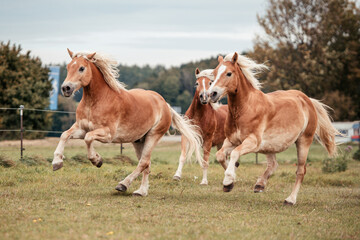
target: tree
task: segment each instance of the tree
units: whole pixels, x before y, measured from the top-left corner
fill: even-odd
[[[48,74],[49,70],[43,67],[39,58],[30,56],[30,50],[25,54],[21,54],[21,47],[14,44],[11,47],[10,42],[6,43],[0,42],[0,106],[7,108],[18,108],[20,104],[28,108],[44,109],[49,107],[49,97],[52,86]],[[48,130],[51,125],[51,115],[43,112],[28,111],[24,111],[24,127],[28,130]],[[19,115],[14,113],[9,114],[4,114],[0,115],[0,129],[19,129]],[[18,138],[18,133],[2,132],[0,138],[5,139],[14,138]],[[33,132],[35,133],[26,133],[24,137],[31,138],[35,138],[44,137],[44,133]]]
[[[318,98],[335,109],[335,120],[354,120],[360,118],[360,10],[353,1],[345,0],[269,0],[269,5],[264,16],[258,16],[258,21],[266,33],[265,39],[259,37],[255,40],[254,51],[248,54],[259,62],[267,62],[272,69],[261,77],[265,79],[264,91],[271,91],[281,89],[299,89],[311,97]]]
[[[150,89],[151,89],[157,92],[164,97],[165,100],[171,105],[177,105],[176,99],[179,94],[180,89],[179,74],[178,70],[175,67],[171,69],[160,72],[157,78],[151,83],[150,84]]]

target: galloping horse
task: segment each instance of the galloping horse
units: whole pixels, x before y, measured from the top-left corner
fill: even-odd
[[[179,130],[187,141],[186,154],[191,156],[194,150],[198,161],[202,162],[201,152],[202,139],[197,127],[176,113],[165,101],[160,95],[155,92],[140,89],[126,90],[123,84],[117,81],[118,73],[115,61],[95,53],[90,54],[82,53],[73,54],[68,48],[69,54],[72,60],[67,66],[68,74],[61,88],[64,96],[69,97],[83,86],[83,97],[76,110],[76,121],[71,128],[62,134],[58,145],[54,153],[53,170],[57,170],[63,166],[63,157],[64,146],[68,139],[73,138],[84,139],[87,145],[89,159],[96,167],[101,167],[103,158],[93,149],[93,141],[96,140],[105,143],[122,143],[131,142],[134,146],[139,163],[135,170],[116,186],[116,190],[125,192],[133,180],[143,173],[143,177],[140,188],[132,194],[144,197],[148,194],[151,152],[157,143],[168,130],[171,125]]]
[[[208,185],[207,175],[207,171],[209,164],[209,157],[212,146],[215,146],[220,149],[225,138],[224,126],[228,110],[228,105],[221,105],[214,103],[207,104],[206,91],[210,86],[211,80],[214,80],[212,73],[214,69],[209,69],[201,71],[197,68],[195,72],[197,80],[195,84],[196,88],[195,94],[192,102],[185,114],[195,124],[200,127],[203,140],[203,150],[204,154],[203,157],[204,161],[202,165],[203,171],[203,178],[200,184],[204,185]],[[182,136],[181,145],[181,154],[179,160],[179,166],[173,178],[176,180],[180,180],[183,166],[186,160],[186,150],[187,140]],[[226,164],[224,161],[222,165],[226,170]]]
[[[263,175],[258,178],[254,188],[254,192],[262,192],[270,175],[275,171],[277,165],[275,154],[284,151],[292,144],[296,143],[298,161],[295,185],[290,196],[283,203],[291,205],[296,203],[297,195],[306,172],[306,161],[309,149],[315,134],[330,156],[336,155],[337,149],[334,136],[339,133],[332,125],[326,110],[327,106],[314,99],[308,97],[300,91],[291,90],[287,91],[278,91],[266,94],[260,91],[260,84],[254,75],[260,70],[267,69],[266,65],[256,63],[252,60],[235,52],[223,58],[219,56],[218,60],[219,64],[214,71],[215,79],[207,93],[213,103],[226,94],[228,95],[229,112],[227,118],[225,128],[226,138],[222,147],[216,154],[217,160],[221,162],[225,161],[225,155],[231,152],[229,165],[225,172],[223,183],[225,193],[232,190],[236,178],[235,169],[235,162],[244,154],[255,152],[266,154],[267,162],[267,168]]]

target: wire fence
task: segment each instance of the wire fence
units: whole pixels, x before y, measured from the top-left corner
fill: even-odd
[[[25,108],[24,105],[20,105],[19,108],[10,108],[0,107],[0,110],[5,111],[9,110],[14,111],[19,111],[20,125],[19,123],[18,129],[0,129],[0,132],[19,132],[20,134],[20,151],[21,159],[23,159],[23,151],[26,149],[23,147],[24,133],[27,132],[33,133],[37,132],[40,133],[44,133],[51,134],[49,133],[60,134],[64,131],[50,130],[32,129],[28,129],[24,128],[23,124],[24,120],[24,111],[28,111],[43,112],[50,113],[71,114],[76,114],[76,112],[68,111],[61,111],[45,109],[41,109]],[[122,154],[124,148],[121,142],[120,149],[120,154]]]
[[[25,108],[24,105],[20,105],[19,108],[9,108],[1,107],[0,110],[5,111],[9,111],[7,110],[14,111],[19,111],[20,122],[19,129],[0,129],[0,132],[20,132],[20,151],[21,159],[23,159],[23,151],[25,150],[23,146],[24,134],[25,132],[36,133],[34,132],[43,133],[48,133],[46,134],[52,133],[59,134],[63,132],[63,131],[50,130],[32,129],[28,129],[24,128],[23,124],[24,120],[24,111],[29,111],[42,112],[53,113],[72,114],[76,114],[76,112],[64,111],[58,111],[45,109],[41,109]]]
[[[26,108],[22,105],[21,104],[19,108],[10,108],[0,107],[0,110],[13,110],[21,112],[21,110],[24,111],[29,111],[42,112],[53,113],[72,114],[76,114],[76,112],[68,111],[61,111],[44,109],[40,109]],[[60,134],[64,131],[48,130],[31,129],[27,129],[23,128],[23,132],[32,132],[51,133],[55,133]],[[0,132],[20,132],[21,130],[21,126],[19,126],[19,129],[0,129]],[[20,119],[22,115],[20,113]]]

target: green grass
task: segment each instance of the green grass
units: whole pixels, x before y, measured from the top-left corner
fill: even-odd
[[[0,167],[0,239],[320,239],[360,239],[360,162],[350,160],[348,170],[340,173],[324,174],[321,170],[321,160],[327,156],[321,146],[314,144],[310,151],[307,172],[295,206],[283,206],[283,201],[290,193],[295,181],[296,148],[292,147],[284,153],[278,154],[279,167],[274,176],[270,179],[265,192],[258,194],[253,193],[253,187],[257,178],[265,170],[265,157],[259,154],[260,164],[254,165],[254,154],[244,157],[237,171],[237,181],[232,192],[223,193],[221,184],[224,172],[220,166],[214,162],[214,148],[212,153],[209,171],[209,186],[200,186],[202,172],[199,166],[194,163],[185,165],[182,180],[178,182],[173,181],[172,177],[175,172],[180,151],[179,143],[162,143],[153,151],[149,195],[144,198],[130,196],[132,192],[140,186],[140,179],[134,181],[127,193],[119,193],[114,189],[118,182],[136,168],[129,163],[115,163],[112,158],[119,154],[119,145],[100,145],[95,148],[106,160],[100,170],[88,163],[75,162],[72,157],[86,156],[86,146],[73,146],[65,149],[66,158],[63,169],[53,172],[47,160],[51,159],[55,147],[26,147],[25,156],[29,159],[39,159],[41,165],[29,166],[18,161],[19,156],[18,149],[14,147],[0,147],[1,155],[15,162],[16,166],[8,168]],[[124,153],[135,160],[135,155],[132,147],[126,144]]]

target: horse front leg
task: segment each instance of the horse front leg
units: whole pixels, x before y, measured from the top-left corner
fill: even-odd
[[[174,180],[180,181],[182,173],[182,170],[184,165],[186,161],[186,146],[188,143],[185,137],[183,135],[181,138],[181,154],[179,160],[179,164],[176,172],[174,176],[173,177]]]
[[[55,171],[63,167],[63,163],[64,155],[63,156],[64,148],[66,143],[70,138],[77,139],[82,139],[85,135],[85,131],[79,128],[78,124],[74,123],[70,129],[62,133],[60,140],[54,153],[54,157],[52,162],[53,170],[54,171]]]
[[[220,150],[218,152],[217,150],[216,157],[217,161],[221,164],[224,169],[226,170],[228,166],[227,165],[226,161],[227,157],[235,147],[229,140],[230,139],[226,138]]]
[[[95,150],[93,146],[94,139],[95,140],[102,142],[111,142],[111,137],[110,130],[107,128],[101,128],[93,131],[89,132],[86,134],[84,139],[86,144],[87,144],[88,155],[88,159],[90,160],[92,164],[99,168],[102,166],[102,159],[100,155]]]
[[[204,157],[204,162],[202,167],[203,171],[203,176],[202,180],[200,184],[203,185],[208,185],[207,174],[207,172],[209,164],[209,157],[212,145],[212,140],[211,138],[204,141],[203,146]]]
[[[267,162],[267,167],[265,171],[262,176],[259,177],[255,185],[254,190],[255,193],[263,192],[263,191],[265,188],[267,181],[269,178],[275,171],[278,166],[278,164],[276,160],[276,156],[273,152],[272,154],[266,154]]]
[[[253,134],[251,134],[243,141],[241,145],[238,146],[231,152],[230,157],[230,161],[228,166],[225,172],[225,176],[223,182],[223,191],[226,192],[230,192],[233,188],[236,177],[235,169],[236,167],[236,163],[242,154],[243,155],[254,151],[259,148],[258,147],[258,142],[256,136]]]

